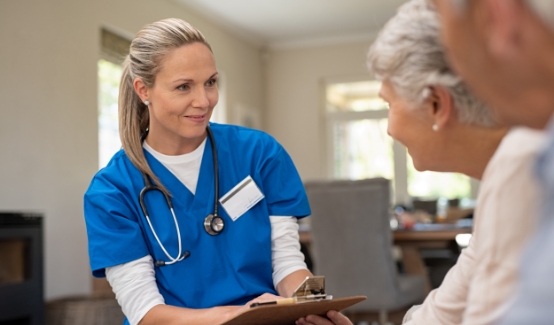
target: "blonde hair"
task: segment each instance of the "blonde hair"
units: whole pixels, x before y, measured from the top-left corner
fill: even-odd
[[[130,47],[130,52],[124,61],[119,93],[119,131],[123,149],[130,160],[137,169],[151,178],[164,192],[169,193],[148,165],[142,146],[142,140],[146,136],[149,123],[149,113],[148,108],[142,101],[135,91],[133,83],[136,78],[140,78],[146,86],[150,88],[154,85],[156,76],[160,70],[162,61],[169,52],[184,45],[195,43],[203,43],[211,50],[211,48],[199,30],[182,20],[174,18],[170,18],[155,22],[144,27],[138,33],[132,41]]]

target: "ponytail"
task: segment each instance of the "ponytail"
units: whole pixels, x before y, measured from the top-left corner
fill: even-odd
[[[134,90],[133,81],[130,71],[130,58],[128,54],[123,63],[123,71],[120,83],[119,100],[118,98],[119,109],[118,113],[119,117],[119,130],[122,146],[127,156],[133,164],[140,172],[145,174],[167,194],[169,195],[169,191],[165,188],[158,178],[151,169],[145,157],[142,145],[143,138],[145,137],[149,123],[149,115],[148,108],[141,100]]]

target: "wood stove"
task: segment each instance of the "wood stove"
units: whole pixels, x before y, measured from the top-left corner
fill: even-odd
[[[39,214],[27,213],[0,212],[0,325],[44,325],[43,272],[43,241],[42,218]]]

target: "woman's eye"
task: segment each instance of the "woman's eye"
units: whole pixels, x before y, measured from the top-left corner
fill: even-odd
[[[216,85],[217,81],[216,79],[211,79],[205,84],[208,86],[212,86]]]
[[[190,86],[186,84],[185,84],[178,86],[177,89],[180,90],[186,90],[190,89]]]

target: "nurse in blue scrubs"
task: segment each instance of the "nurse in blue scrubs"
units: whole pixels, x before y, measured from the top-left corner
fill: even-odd
[[[288,154],[272,137],[262,132],[241,127],[211,123],[209,119],[218,100],[217,78],[218,74],[211,48],[198,30],[180,19],[166,19],[147,26],[140,31],[132,42],[121,80],[119,106],[120,131],[123,147],[93,179],[84,200],[91,266],[94,276],[108,278],[129,324],[220,324],[248,308],[248,302],[273,300],[289,295],[310,274],[299,251],[297,218],[309,215],[310,211],[301,180]]]

